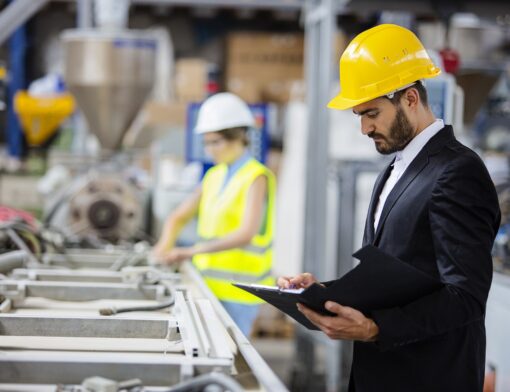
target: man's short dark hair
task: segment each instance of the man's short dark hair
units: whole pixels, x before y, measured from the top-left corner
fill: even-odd
[[[425,87],[421,81],[416,81],[413,85],[403,90],[399,91],[396,92],[392,98],[387,98],[395,105],[397,105],[400,101],[400,99],[405,92],[409,89],[411,88],[415,88],[418,92],[421,101],[425,107],[428,107],[428,98],[427,91]]]

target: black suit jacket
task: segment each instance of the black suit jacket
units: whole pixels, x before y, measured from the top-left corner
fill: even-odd
[[[472,151],[457,141],[450,126],[446,126],[429,141],[409,166],[390,193],[384,206],[376,233],[373,228],[374,214],[380,193],[391,170],[391,164],[378,177],[373,192],[366,223],[363,244],[373,244],[388,253],[441,280],[445,287],[403,307],[375,311],[370,315],[378,325],[380,332],[376,343],[355,342],[350,386],[349,390],[359,392],[442,392],[482,392],[485,360],[485,332],[484,319],[486,302],[492,278],[491,248],[500,222],[500,212],[495,188],[481,159]]]

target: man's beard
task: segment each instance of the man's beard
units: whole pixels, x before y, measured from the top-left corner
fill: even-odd
[[[375,143],[375,146],[378,152],[385,155],[391,154],[401,150],[414,138],[414,131],[406,115],[400,106],[397,106],[396,116],[390,127],[389,136],[386,137],[378,133],[374,132],[368,135],[371,138],[382,139],[382,143]]]

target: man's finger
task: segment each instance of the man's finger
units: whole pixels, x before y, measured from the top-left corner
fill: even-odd
[[[307,287],[312,283],[315,281],[312,274],[308,273],[304,273],[295,277],[290,280],[290,283],[298,287]]]
[[[331,301],[327,301],[325,304],[325,308],[329,311],[338,315],[341,316],[345,315],[346,307],[343,306],[335,302]]]
[[[312,310],[301,304],[298,304],[298,310],[304,314],[311,322],[320,328],[323,326],[323,316],[317,313]]]
[[[282,277],[279,277],[277,281],[277,286],[279,286],[281,288],[289,288],[290,282],[291,277],[287,277],[286,276]]]
[[[354,309],[350,307],[341,305],[332,301],[327,301],[325,305],[325,307],[327,310],[332,312],[336,314],[340,317],[346,318],[350,318],[351,319],[355,317],[358,312]]]

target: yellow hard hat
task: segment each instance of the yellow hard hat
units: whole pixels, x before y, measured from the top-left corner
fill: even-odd
[[[342,55],[340,61],[340,93],[328,103],[328,108],[344,110],[396,91],[421,79],[434,77],[440,74],[440,68],[434,65],[422,44],[413,32],[400,26],[391,24],[382,24],[361,33],[352,40]]]

